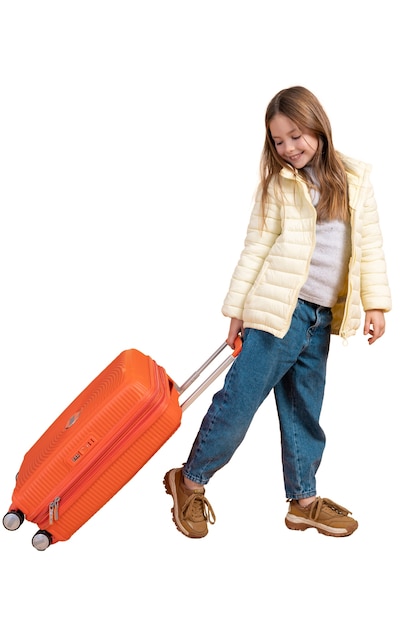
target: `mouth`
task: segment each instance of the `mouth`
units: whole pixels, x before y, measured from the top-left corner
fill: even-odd
[[[303,152],[297,153],[299,154],[289,156],[288,159],[290,161],[295,161],[299,160],[299,159],[303,154]]]

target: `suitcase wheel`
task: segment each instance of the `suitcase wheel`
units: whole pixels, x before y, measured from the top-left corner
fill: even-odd
[[[43,530],[39,530],[32,538],[32,545],[39,551],[43,551],[47,549],[51,545],[52,541],[52,536],[47,531]]]
[[[6,529],[12,531],[16,530],[20,527],[24,520],[24,516],[22,512],[18,510],[12,510],[7,513],[3,518],[3,524]]]

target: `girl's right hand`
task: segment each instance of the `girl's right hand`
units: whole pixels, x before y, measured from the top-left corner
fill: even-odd
[[[235,349],[235,341],[239,333],[242,338],[244,333],[243,326],[243,321],[235,318],[232,318],[230,322],[229,333],[226,342],[232,349]]]

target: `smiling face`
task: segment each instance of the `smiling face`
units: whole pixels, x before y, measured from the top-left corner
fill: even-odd
[[[295,168],[300,169],[304,167],[311,161],[317,150],[319,143],[318,137],[307,130],[302,130],[288,117],[282,113],[278,113],[270,120],[269,129],[277,151],[280,157]]]

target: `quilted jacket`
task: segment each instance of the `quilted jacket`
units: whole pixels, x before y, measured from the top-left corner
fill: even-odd
[[[298,174],[284,167],[280,172],[282,192],[278,200],[273,181],[269,189],[265,220],[261,212],[260,193],[258,192],[250,219],[243,251],[234,272],[222,309],[223,315],[243,320],[244,327],[256,328],[270,333],[277,337],[283,337],[289,328],[300,290],[308,275],[310,261],[315,244],[316,211],[311,201],[308,187]],[[354,334],[360,325],[362,310],[379,309],[387,313],[391,308],[391,296],[388,282],[377,209],[370,177],[371,167],[365,163],[342,156],[348,176],[352,246],[346,283],[333,310],[332,332],[346,338]]]

